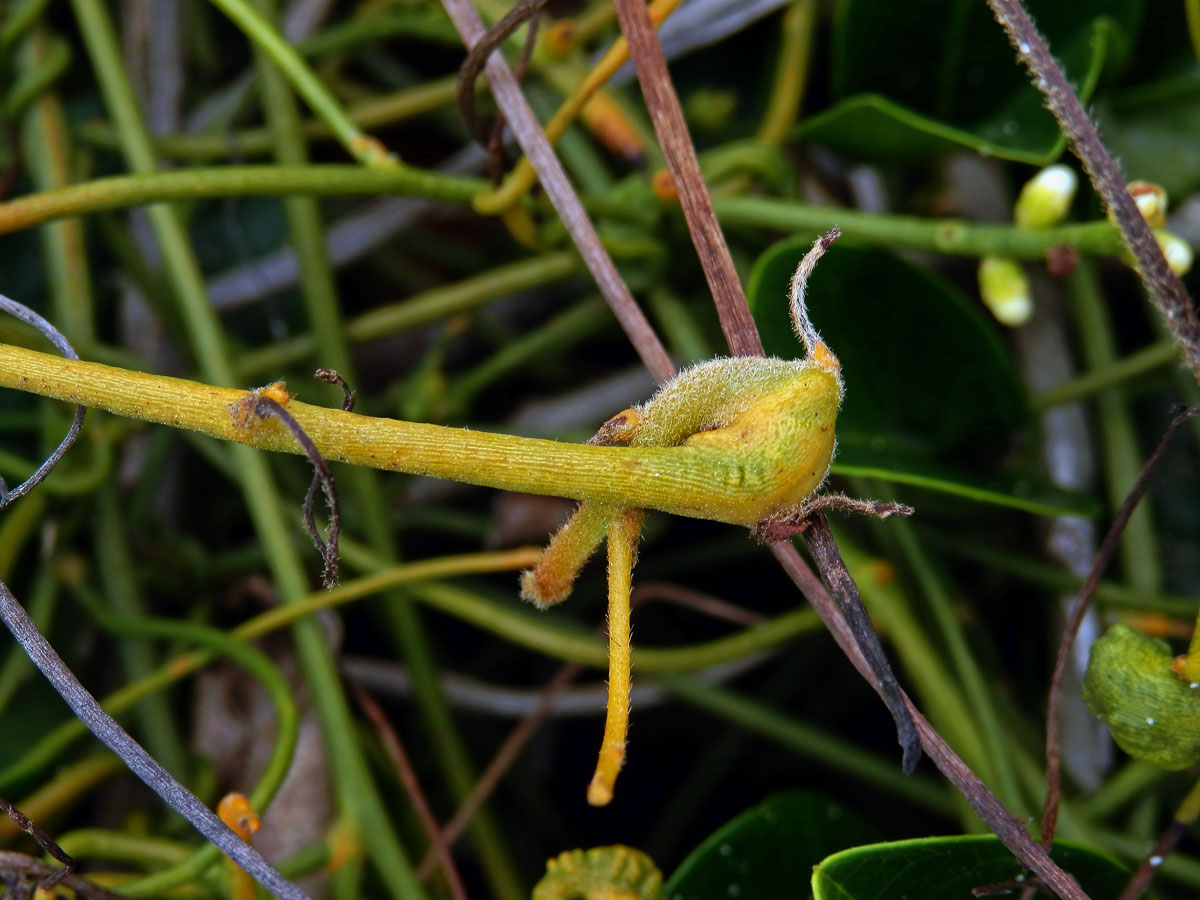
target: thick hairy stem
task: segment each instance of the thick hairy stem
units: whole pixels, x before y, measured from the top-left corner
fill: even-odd
[[[608,530],[608,595],[609,673],[607,713],[603,738],[595,771],[587,792],[588,802],[594,806],[605,806],[611,801],[616,779],[624,762],[629,709],[631,677],[631,633],[630,610],[631,575],[636,559],[643,514],[642,510],[626,509],[620,511],[613,517]]]

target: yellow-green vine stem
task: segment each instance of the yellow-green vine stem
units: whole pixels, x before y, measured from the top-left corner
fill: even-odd
[[[1123,389],[1116,388],[1097,395],[1094,399],[1097,426],[1104,450],[1106,491],[1111,509],[1118,509],[1138,476],[1145,458],[1142,449],[1138,446],[1131,408]],[[1111,329],[1109,315],[1096,270],[1089,260],[1081,260],[1076,270],[1066,281],[1067,293],[1084,361],[1088,369],[1094,370],[1113,364],[1117,358],[1116,338]],[[1120,540],[1119,552],[1123,573],[1132,586],[1148,592],[1156,592],[1161,585],[1159,555],[1153,520],[1153,497],[1148,497],[1131,516]]]
[[[216,629],[195,623],[111,615],[81,584],[76,590],[76,595],[107,630],[136,637],[164,639],[194,643],[230,658],[260,683],[275,711],[277,729],[274,747],[264,770],[250,796],[251,805],[260,812],[267,808],[286,776],[293,757],[299,730],[299,712],[287,680],[276,666],[261,651]],[[161,872],[122,885],[122,893],[131,897],[156,897],[193,880],[220,858],[220,848],[207,843],[187,859]]]
[[[413,598],[511,642],[559,660],[603,668],[608,664],[604,643],[594,635],[572,631],[526,609],[499,605],[477,594],[436,579],[491,571],[513,571],[533,565],[541,555],[540,548],[523,548],[518,550],[441,558],[391,567],[337,588],[311,595],[302,603],[272,608],[233,630],[232,639],[249,641],[330,608],[361,599],[401,584],[413,585]],[[719,639],[680,647],[634,647],[633,654],[635,668],[645,674],[693,671],[743,658],[821,629],[820,620],[814,611],[804,607]],[[197,671],[214,657],[210,651],[197,651],[175,658],[141,681],[123,687],[104,699],[104,708],[116,716],[147,696]],[[86,733],[85,726],[73,719],[52,730],[18,760],[0,772],[0,793],[44,769],[72,742]]]
[[[359,415],[294,401],[287,408],[327,459],[373,468],[451,479],[489,487],[658,510],[688,516],[743,524],[742,515],[763,500],[758,461],[753,455],[701,447],[637,447],[581,445]],[[250,396],[247,392],[63,358],[9,345],[0,345],[0,385],[109,411],[119,415],[196,431],[210,436],[277,452],[302,453],[291,432],[275,420],[238,425],[231,410]],[[273,499],[256,491],[246,499],[255,513],[255,504],[273,504]],[[279,520],[280,540],[287,544],[288,528]],[[250,454],[256,467],[263,464],[260,455]],[[296,559],[289,543],[286,559]],[[247,465],[247,457],[239,456],[239,466]]]
[[[76,347],[94,340],[91,281],[82,222],[74,219],[44,225],[40,234],[56,324]],[[68,127],[62,104],[54,93],[48,92],[37,99],[26,115],[23,130],[23,149],[34,184],[41,191],[61,189],[69,185],[71,152]],[[46,53],[48,38],[44,29],[39,28],[30,35],[20,56],[21,68],[36,65]]]
[[[344,165],[314,165],[298,166],[252,165],[209,168],[196,168],[108,177],[28,195],[0,204],[0,234],[71,216],[169,201],[242,196],[295,196],[402,195],[464,204],[488,183],[482,180],[403,167],[375,169]]]
[[[787,200],[764,197],[714,197],[714,209],[722,225],[764,228],[792,233],[822,231],[837,224],[847,239],[884,244],[897,248],[932,250],[943,254],[975,256],[997,255],[1020,259],[1043,259],[1052,247],[1065,244],[1082,253],[1101,255],[1119,255],[1124,246],[1118,231],[1107,220],[1045,229],[1022,228],[1006,225],[986,225],[951,219],[928,219],[912,216],[883,216],[838,207],[806,205]]]

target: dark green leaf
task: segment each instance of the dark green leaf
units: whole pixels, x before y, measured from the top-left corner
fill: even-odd
[[[873,831],[864,820],[828,797],[807,790],[777,794],[731,820],[697,847],[678,868],[663,890],[667,900],[722,900],[797,896],[796,889],[810,880],[813,866],[832,852],[860,842]]]
[[[982,153],[1035,164],[1046,164],[1059,156],[1066,142],[985,5],[974,0],[925,0],[901,5],[883,0],[847,0],[839,5],[833,40],[831,82],[837,105],[801,125],[800,135],[845,153],[868,158],[912,159],[966,145]],[[1106,67],[1124,54],[1140,19],[1140,5],[1129,0],[1092,0],[1068,3],[1048,1],[1028,3],[1054,53],[1087,102]]]
[[[1011,881],[1021,876],[1022,867],[997,838],[988,835],[922,839],[858,847],[841,852],[824,860],[812,874],[813,894],[817,900],[917,900],[962,900],[972,897],[972,888]],[[1117,897],[1129,876],[1128,871],[1111,859],[1085,847],[1059,842],[1054,845],[1052,858],[1078,879],[1086,893],[1094,900]]]
[[[1002,438],[1025,418],[1026,398],[996,327],[976,305],[940,277],[882,249],[850,245],[843,240],[824,256],[810,282],[807,298],[811,320],[841,361],[847,394],[839,420],[839,431],[936,456],[982,440]],[[787,315],[787,291],[791,273],[813,239],[807,235],[773,245],[757,260],[749,282],[749,299],[768,354],[789,358],[801,354]]]
[[[985,480],[960,471],[964,456],[994,457],[1007,444],[1012,430],[1026,420],[1027,399],[994,324],[976,304],[941,278],[886,251],[841,242],[825,255],[811,280],[807,298],[812,321],[841,360],[847,396],[838,421],[839,448],[833,471],[882,478],[1041,514],[1094,513],[1092,499],[1056,488],[1032,472],[989,473]],[[791,272],[811,243],[808,237],[787,240],[768,249],[757,261],[749,282],[749,300],[769,354],[791,358],[801,351],[788,322],[786,292]]]

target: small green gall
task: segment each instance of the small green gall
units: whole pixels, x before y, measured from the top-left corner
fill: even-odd
[[[1033,309],[1031,289],[1025,271],[1018,262],[1008,258],[996,257],[985,257],[980,262],[978,276],[981,299],[999,322],[1010,327],[1017,327],[1028,321]]]
[[[1044,168],[1023,186],[1014,207],[1014,221],[1018,226],[1033,228],[1048,228],[1058,223],[1066,214],[1073,200],[1078,182],[1077,174],[1068,166],[1059,164]]]
[[[650,857],[638,850],[620,845],[567,851],[548,861],[545,876],[533,889],[532,900],[564,900],[578,898],[609,898],[613,900],[660,900],[663,894],[661,874]]]
[[[1186,768],[1200,761],[1200,690],[1177,675],[1173,668],[1175,659],[1168,644],[1140,633],[1126,625],[1118,624],[1109,629],[1092,647],[1088,669],[1083,682],[1083,699],[1091,711],[1109,727],[1117,744],[1133,758],[1170,770]]]
[[[1153,233],[1170,268],[1176,275],[1181,276],[1187,273],[1193,265],[1194,255],[1192,248],[1184,239],[1164,229],[1157,229]]]
[[[1144,181],[1135,181],[1127,184],[1127,190],[1134,200],[1142,216],[1153,229],[1160,229],[1164,227],[1166,222],[1166,213],[1168,206],[1168,195],[1163,187],[1155,183]]]

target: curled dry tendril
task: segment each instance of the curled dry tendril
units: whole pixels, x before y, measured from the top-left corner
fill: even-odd
[[[80,432],[86,413],[86,407],[78,405],[68,432],[53,453],[23,482],[13,489],[8,489],[4,479],[0,476],[0,510],[33,489],[47,477],[74,442]],[[68,359],[79,359],[78,354],[64,336],[47,320],[26,306],[0,294],[0,309],[34,327],[45,337]]]

